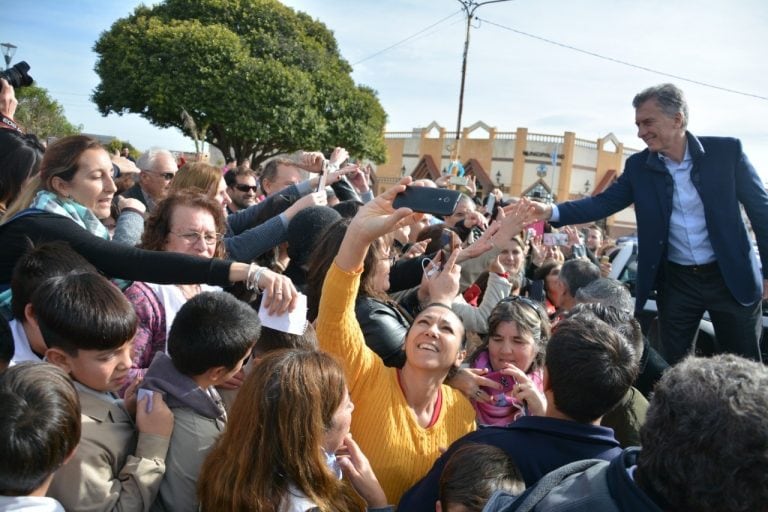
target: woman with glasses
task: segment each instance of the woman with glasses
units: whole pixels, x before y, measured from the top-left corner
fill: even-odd
[[[159,203],[147,221],[140,247],[144,249],[185,254],[209,259],[224,256],[222,239],[225,223],[224,215],[218,203],[202,194],[188,191],[182,191],[171,194]],[[130,371],[131,382],[138,376],[143,376],[157,352],[166,352],[166,340],[175,316],[184,303],[204,291],[222,291],[221,287],[202,284],[159,284],[136,281],[124,291],[125,295],[133,305],[139,319],[139,325],[134,341],[133,365]]]
[[[546,404],[543,392],[543,380],[542,369],[546,345],[550,332],[550,322],[541,305],[530,299],[518,296],[510,296],[498,303],[488,319],[489,329],[481,344],[469,358],[470,367],[488,372],[484,376],[501,384],[502,390],[485,388],[477,394],[488,393],[491,401],[477,400],[473,402],[477,415],[477,423],[482,426],[507,426],[523,415],[543,415]]]
[[[238,261],[252,261],[286,240],[288,223],[298,212],[309,206],[326,204],[325,192],[312,192],[308,181],[297,185],[292,185],[261,202],[243,210],[227,215],[224,233],[224,245],[229,256]],[[202,162],[186,163],[178,172],[171,183],[170,192],[195,188],[205,193],[220,204],[221,210],[225,211],[231,200],[227,192],[226,182],[219,168]]]
[[[143,250],[110,241],[108,231],[99,221],[109,216],[115,187],[112,177],[112,163],[106,150],[95,140],[85,136],[77,135],[62,138],[49,146],[40,165],[40,173],[28,181],[17,198],[9,207],[0,226],[0,292],[8,289],[12,272],[17,260],[31,245],[54,241],[65,241],[107,277],[146,282],[190,284],[203,283],[226,287],[233,282],[245,281],[249,287],[267,291],[266,306],[273,312],[285,312],[295,303],[296,291],[289,279],[254,265],[168,252],[158,252]]]

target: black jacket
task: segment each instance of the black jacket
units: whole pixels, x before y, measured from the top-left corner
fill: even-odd
[[[383,302],[375,298],[359,296],[356,301],[355,312],[365,339],[366,345],[374,351],[383,361],[386,366],[401,368],[405,361],[405,354],[403,346],[410,322],[394,303]]]

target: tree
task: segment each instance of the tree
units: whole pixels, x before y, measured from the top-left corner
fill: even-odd
[[[96,70],[101,80],[92,97],[102,114],[131,112],[139,114],[160,127],[176,127],[191,136],[182,119],[182,111],[187,112],[207,142],[216,146],[227,156],[232,151],[239,162],[251,155],[256,164],[273,155],[305,148],[329,149],[340,144],[359,157],[383,161],[385,154],[383,132],[386,115],[372,89],[356,85],[350,76],[351,66],[340,56],[334,35],[321,23],[274,0],[169,0],[154,7],[138,6],[131,16],[117,20],[96,42],[95,50],[98,55]]]
[[[58,137],[76,134],[82,131],[82,125],[76,126],[70,123],[65,117],[63,107],[56,101],[50,97],[46,89],[34,85],[15,89],[18,102],[17,110],[14,117],[28,132],[36,135],[42,140],[52,137]]]
[[[112,154],[116,152],[119,153],[121,152],[123,148],[128,148],[130,156],[136,159],[140,156],[141,152],[133,146],[130,142],[121,140],[117,138],[113,138],[110,142],[105,145],[106,149]]]

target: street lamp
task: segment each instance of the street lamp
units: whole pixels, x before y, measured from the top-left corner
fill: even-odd
[[[500,189],[502,187],[501,178],[501,173],[502,172],[498,171],[496,173],[496,179],[497,185]]]
[[[587,179],[584,184],[584,195],[587,195],[589,192],[591,184],[589,180],[590,179]]]
[[[6,69],[10,68],[10,63],[17,50],[17,46],[10,43],[0,43],[0,47],[2,47],[2,53],[5,59]]]
[[[403,165],[401,168],[401,177],[404,177],[406,174],[406,167]]]

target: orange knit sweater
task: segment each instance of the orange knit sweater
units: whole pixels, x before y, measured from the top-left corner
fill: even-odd
[[[317,335],[321,349],[335,355],[343,364],[351,397],[354,404],[351,432],[367,457],[385,492],[390,503],[397,504],[404,492],[426,474],[440,454],[439,448],[448,446],[455,440],[474,429],[474,410],[468,401],[456,391],[447,386],[442,386],[443,403],[437,421],[430,428],[423,428],[417,422],[414,414],[407,404],[397,381],[396,369],[385,367],[380,358],[366,346],[354,312],[355,299],[359,285],[360,273],[346,273],[334,263],[329,270],[324,283],[317,324]]]

